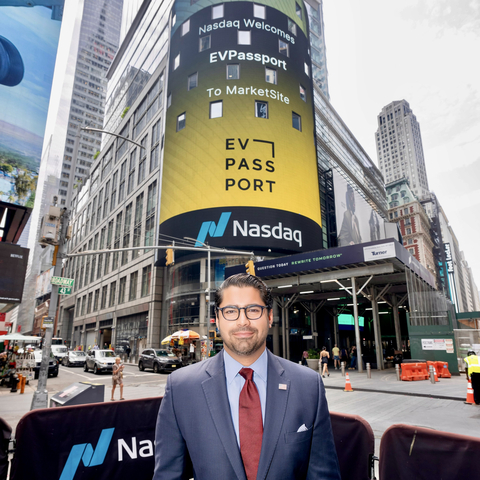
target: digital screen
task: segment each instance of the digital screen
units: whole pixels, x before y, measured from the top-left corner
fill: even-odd
[[[338,320],[339,330],[354,330],[354,325],[355,325],[354,321],[354,317],[353,315],[345,314],[341,314],[338,316]],[[364,330],[364,317],[360,316],[358,316],[358,318],[360,330]]]

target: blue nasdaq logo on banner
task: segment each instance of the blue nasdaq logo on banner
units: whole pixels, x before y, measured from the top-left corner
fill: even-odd
[[[78,467],[82,460],[85,467],[91,467],[103,464],[108,449],[114,432],[115,428],[110,428],[102,430],[95,451],[90,443],[78,444],[73,446],[59,480],[73,480]]]
[[[220,217],[217,225],[212,221],[203,222],[196,240],[195,247],[202,246],[206,239],[207,234],[213,237],[223,237],[227,225],[232,212],[223,212]]]

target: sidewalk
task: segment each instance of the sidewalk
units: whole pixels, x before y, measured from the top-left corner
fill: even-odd
[[[453,374],[451,378],[439,378],[439,381],[433,384],[429,380],[417,381],[397,381],[395,369],[389,369],[381,371],[372,368],[371,373],[371,378],[367,378],[366,369],[362,374],[355,370],[347,370],[353,390],[359,391],[383,393],[397,395],[403,395],[462,401],[466,401],[467,385],[465,375],[455,376]],[[342,377],[341,370],[336,370],[329,367],[330,376],[322,379],[326,389],[345,389],[345,377]]]

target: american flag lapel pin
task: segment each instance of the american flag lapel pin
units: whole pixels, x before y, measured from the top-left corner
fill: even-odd
[[[279,389],[282,390],[287,390],[287,384],[281,384],[283,383],[279,384]]]

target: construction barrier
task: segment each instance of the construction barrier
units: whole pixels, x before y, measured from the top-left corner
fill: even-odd
[[[435,361],[436,365],[437,375],[441,378],[451,378],[451,374],[449,371],[447,362],[439,361]]]
[[[426,363],[402,363],[401,366],[402,371],[401,378],[402,381],[408,381],[429,380],[429,375]]]

